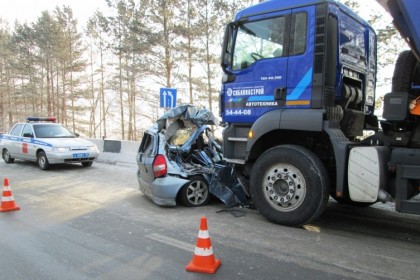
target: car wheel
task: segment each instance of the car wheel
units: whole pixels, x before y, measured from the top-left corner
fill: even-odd
[[[82,162],[82,166],[87,167],[88,167],[92,166],[93,162],[94,161],[91,161],[87,162]]]
[[[270,221],[279,224],[290,226],[300,226],[309,223],[318,217],[324,209],[327,203],[329,195],[328,188],[328,179],[325,167],[316,155],[310,151],[302,147],[293,145],[284,145],[272,148],[263,153],[258,159],[254,165],[251,173],[250,184],[251,195],[256,207],[262,215]]]
[[[38,153],[37,158],[38,159],[37,162],[38,165],[41,170],[48,170],[50,167],[50,165],[46,155],[45,152],[42,151]]]
[[[209,202],[210,198],[210,194],[208,184],[204,178],[200,176],[194,176],[190,178],[190,182],[183,187],[180,192],[180,201],[184,206],[191,207],[196,207],[205,205]]]
[[[8,150],[7,149],[3,149],[2,156],[5,162],[9,164],[10,163],[14,163],[15,159],[11,157],[11,156]]]

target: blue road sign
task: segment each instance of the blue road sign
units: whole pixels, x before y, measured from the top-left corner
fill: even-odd
[[[160,88],[160,107],[163,108],[171,108],[176,107],[176,100],[177,90],[172,88]]]

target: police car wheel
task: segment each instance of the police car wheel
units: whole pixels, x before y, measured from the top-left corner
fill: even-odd
[[[5,162],[8,163],[14,163],[15,159],[11,157],[11,156],[8,150],[7,149],[3,149],[2,154],[2,156]]]
[[[94,161],[91,161],[87,162],[82,162],[82,166],[84,167],[88,167],[92,166],[93,162]]]
[[[41,151],[40,153],[39,151],[37,158],[38,158],[37,162],[39,167],[41,170],[45,170],[49,169],[50,165],[46,155],[45,152]]]

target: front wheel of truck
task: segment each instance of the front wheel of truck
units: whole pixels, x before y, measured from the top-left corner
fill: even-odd
[[[309,223],[319,217],[327,203],[329,195],[327,174],[324,166],[317,156],[310,151],[302,147],[293,145],[282,145],[270,149],[263,153],[254,164],[251,174],[250,182],[251,194],[256,207],[263,216],[272,222],[288,226],[300,226]]]

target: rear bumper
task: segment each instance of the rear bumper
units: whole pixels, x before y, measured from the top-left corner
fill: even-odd
[[[156,178],[152,183],[148,183],[139,176],[137,176],[139,185],[139,190],[148,197],[155,203],[162,206],[176,206],[176,198],[179,191],[189,180],[184,179],[170,176],[166,176],[161,178]]]

